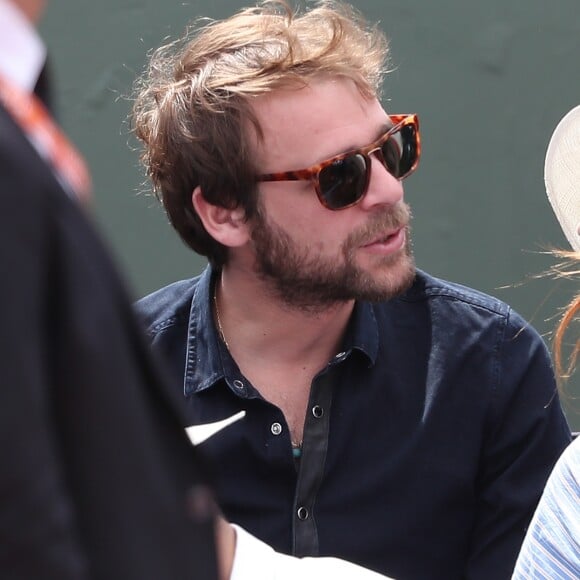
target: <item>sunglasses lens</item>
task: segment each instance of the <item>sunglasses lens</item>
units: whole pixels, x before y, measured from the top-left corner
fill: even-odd
[[[326,206],[330,209],[340,209],[356,203],[364,194],[367,182],[367,163],[365,157],[360,154],[354,154],[335,162],[321,170],[319,174],[319,187]]]
[[[417,160],[417,135],[415,125],[405,125],[398,131],[392,134],[382,146],[382,154],[388,171],[396,178],[403,178],[411,172]]]

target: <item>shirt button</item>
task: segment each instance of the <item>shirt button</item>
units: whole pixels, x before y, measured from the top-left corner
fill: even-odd
[[[236,389],[241,391],[242,390],[244,389],[244,383],[240,380],[237,379],[233,381],[233,384]]]
[[[300,520],[304,521],[305,520],[309,517],[309,513],[307,508],[302,506],[298,508],[297,512],[297,516]]]
[[[282,427],[280,423],[276,422],[274,422],[271,426],[271,433],[276,436],[281,434],[282,432]]]
[[[314,405],[312,409],[312,413],[315,418],[320,418],[323,416],[324,412],[323,408],[321,406],[317,405]]]

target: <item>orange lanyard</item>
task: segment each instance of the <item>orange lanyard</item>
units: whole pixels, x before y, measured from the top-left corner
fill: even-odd
[[[66,190],[73,193],[84,202],[88,201],[91,191],[91,182],[88,170],[82,157],[57,126],[42,103],[34,94],[30,94],[9,83],[0,76],[0,101],[26,134],[29,140],[41,156],[49,163],[60,182]]]

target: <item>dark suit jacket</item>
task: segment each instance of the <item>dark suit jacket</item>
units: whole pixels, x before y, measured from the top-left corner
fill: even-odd
[[[4,109],[0,107],[0,579],[85,579],[127,580],[204,579],[216,576],[211,516],[196,518],[187,514],[187,493],[202,480],[200,460],[184,435],[178,409],[150,357],[132,313],[130,302],[107,254],[82,209],[64,193],[51,172]]]

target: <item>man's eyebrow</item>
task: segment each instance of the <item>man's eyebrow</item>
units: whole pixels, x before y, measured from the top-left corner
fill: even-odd
[[[379,131],[376,136],[377,139],[386,133],[395,126],[395,122],[394,124],[390,118],[389,119],[389,120],[384,123]]]
[[[385,121],[380,127],[377,131],[374,138],[366,144],[362,145],[354,145],[343,150],[343,151],[330,156],[326,156],[321,162],[350,153],[350,152],[359,150],[364,148],[381,138],[382,136],[395,126],[395,125],[389,117],[389,120]]]
[[[357,150],[358,149],[363,148],[378,140],[379,139],[395,126],[395,125],[390,118],[382,124],[375,134],[374,139],[365,145],[352,147],[349,151]]]
[[[396,125],[390,119],[382,124],[375,134],[374,138],[370,142],[365,144],[361,146],[359,145],[351,147],[344,152],[355,151],[365,147],[378,140]]]

